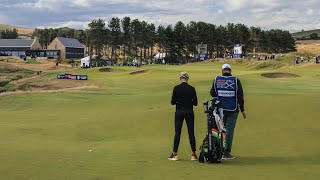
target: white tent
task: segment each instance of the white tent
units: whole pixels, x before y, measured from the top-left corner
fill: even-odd
[[[154,59],[160,60],[158,59],[164,59],[166,57],[166,53],[158,53],[158,54],[154,56]]]
[[[88,56],[81,59],[81,66],[79,66],[83,68],[90,67],[90,56]]]

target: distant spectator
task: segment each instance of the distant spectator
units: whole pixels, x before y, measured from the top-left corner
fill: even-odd
[[[310,56],[308,54],[307,59],[309,63],[310,61]]]
[[[297,56],[295,61],[297,65],[298,63],[299,65],[299,58]]]
[[[316,64],[319,64],[319,59],[320,57],[318,55],[316,58]]]
[[[301,57],[301,63],[305,62],[304,61],[304,57]]]

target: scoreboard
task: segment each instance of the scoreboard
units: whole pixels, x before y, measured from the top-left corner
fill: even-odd
[[[246,45],[240,44],[235,44],[234,47],[233,58],[242,58],[246,55],[245,46]]]
[[[208,59],[208,57],[207,44],[198,44],[197,48],[198,54],[198,60],[203,61]]]

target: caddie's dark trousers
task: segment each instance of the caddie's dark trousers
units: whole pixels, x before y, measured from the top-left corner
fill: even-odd
[[[184,120],[185,118],[187,126],[188,129],[189,139],[192,151],[195,152],[196,150],[196,142],[194,132],[194,114],[193,110],[177,110],[175,113],[175,131],[174,142],[174,146],[173,150],[174,152],[178,152],[178,149],[180,141],[181,131]]]
[[[223,120],[226,130],[226,142],[227,146],[225,152],[227,153],[231,153],[232,147],[233,138],[234,134],[234,130],[236,126],[237,118],[239,113],[237,112],[226,112],[225,110],[224,114],[224,118]]]

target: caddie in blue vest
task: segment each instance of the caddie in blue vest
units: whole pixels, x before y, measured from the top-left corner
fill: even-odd
[[[234,131],[236,124],[237,119],[239,112],[239,107],[244,119],[246,119],[246,114],[244,108],[244,99],[242,86],[240,80],[236,77],[231,75],[231,66],[228,64],[224,64],[222,67],[222,76],[217,76],[214,81],[211,89],[210,93],[212,97],[217,97],[221,103],[219,107],[223,109],[223,120],[226,130],[226,140],[227,146],[222,159],[235,159],[235,156],[231,155],[231,151],[233,139]]]

